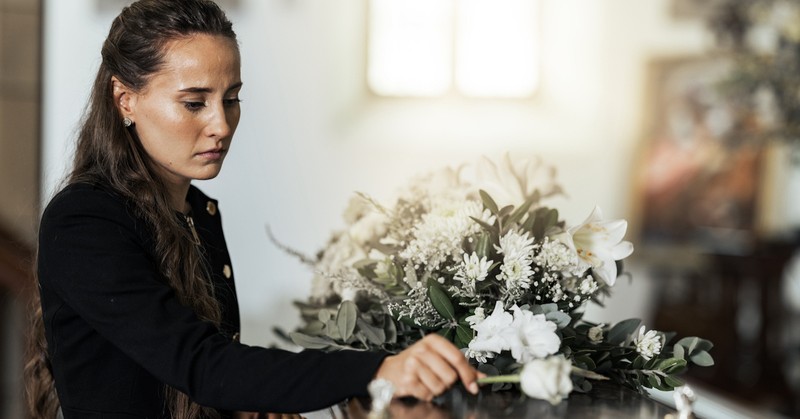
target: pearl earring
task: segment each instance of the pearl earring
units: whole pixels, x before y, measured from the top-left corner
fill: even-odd
[[[123,125],[126,127],[130,127],[133,123],[133,121],[128,117],[124,117],[123,121]]]

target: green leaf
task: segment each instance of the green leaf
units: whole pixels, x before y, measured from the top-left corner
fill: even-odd
[[[662,360],[658,363],[655,369],[661,370],[666,373],[671,373],[672,370],[679,368],[686,367],[686,361],[682,358],[676,358],[672,357],[674,358],[670,358]]]
[[[490,210],[495,216],[499,212],[497,204],[495,202],[487,192],[483,190],[478,190],[481,197],[484,207]]]
[[[455,320],[455,312],[453,304],[447,295],[435,280],[429,278],[428,285],[428,295],[434,307],[440,315],[446,319]]]
[[[497,229],[493,226],[475,217],[470,216],[471,219],[477,223],[486,231],[490,233],[496,233]]]
[[[490,237],[488,233],[484,232],[478,236],[477,242],[475,247],[475,251],[479,259],[485,257],[489,257],[489,250],[491,245],[490,241]]]
[[[631,368],[638,370],[643,368],[645,361],[644,357],[638,356],[634,359]]]
[[[386,339],[386,335],[383,329],[370,324],[362,319],[361,317],[357,317],[357,324],[360,330],[364,335],[368,341],[375,345],[379,346],[384,344]]]
[[[327,309],[321,309],[318,313],[318,317],[319,321],[324,323],[328,321],[331,317],[331,312]]]
[[[534,202],[539,200],[537,194],[533,194],[532,196],[528,198],[525,202],[512,213],[507,222],[509,224],[517,223],[528,211]]]
[[[395,343],[397,340],[397,327],[395,324],[394,319],[388,314],[384,316],[384,323],[385,339],[387,343]]]
[[[673,356],[677,358],[685,359],[685,352],[683,346],[679,345],[680,344],[675,344],[673,347]]]
[[[348,300],[342,302],[339,308],[336,318],[337,327],[342,340],[347,341],[352,335],[355,328],[357,315],[357,308],[354,302]]]
[[[498,215],[498,217],[502,218],[507,216],[508,215],[514,210],[514,206],[512,205],[507,205],[499,210]]]
[[[672,376],[667,376],[663,378],[665,384],[670,387],[673,388],[681,386],[685,383],[681,380]]]
[[[608,333],[606,341],[610,344],[615,345],[621,344],[633,333],[634,333],[641,323],[641,319],[627,319],[616,324]]]
[[[304,348],[309,349],[324,349],[339,346],[330,340],[323,337],[317,336],[312,336],[306,335],[302,333],[297,332],[293,332],[289,335],[294,343]]]
[[[456,335],[455,344],[459,349],[467,347],[473,338],[473,331],[469,326],[460,322],[456,328]]]
[[[449,341],[453,341],[454,333],[454,329],[452,328],[444,328],[439,330],[435,332]]]
[[[545,314],[547,320],[551,321],[556,324],[558,329],[562,329],[568,326],[572,319],[569,315],[560,311],[552,311]]]
[[[690,356],[690,360],[696,365],[705,367],[714,365],[714,360],[708,352],[704,351],[698,351]]]

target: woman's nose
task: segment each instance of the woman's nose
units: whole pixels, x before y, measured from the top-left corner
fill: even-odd
[[[224,105],[221,103],[209,105],[212,109],[210,110],[211,115],[206,128],[208,136],[220,138],[225,138],[232,134],[232,121],[229,120],[229,116]]]

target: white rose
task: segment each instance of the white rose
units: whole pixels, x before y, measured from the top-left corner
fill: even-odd
[[[571,362],[561,355],[557,355],[544,359],[537,359],[525,364],[520,375],[520,382],[523,392],[530,397],[549,401],[553,405],[557,404],[563,399],[567,397],[573,388],[572,381],[570,377],[571,367]]]

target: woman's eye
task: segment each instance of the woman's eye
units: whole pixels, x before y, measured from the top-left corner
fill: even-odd
[[[205,107],[205,102],[201,102],[187,101],[188,102],[184,102],[184,105],[189,111],[196,112],[200,110]]]
[[[241,100],[237,97],[238,98],[225,99],[223,102],[225,106],[234,106],[239,104],[240,102],[241,104]]]

